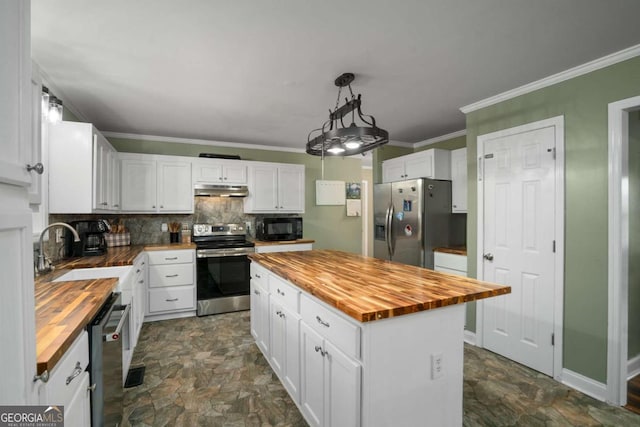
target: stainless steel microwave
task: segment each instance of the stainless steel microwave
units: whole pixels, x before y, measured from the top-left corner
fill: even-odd
[[[303,232],[302,217],[266,217],[256,222],[256,237],[258,240],[271,241],[284,241],[301,239],[303,236]]]

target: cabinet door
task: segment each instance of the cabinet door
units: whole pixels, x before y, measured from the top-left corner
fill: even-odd
[[[237,164],[225,164],[223,174],[223,179],[224,183],[233,184],[247,184],[247,168],[246,164],[239,163]]]
[[[250,176],[250,194],[245,200],[245,212],[274,212],[278,211],[278,170],[276,166],[268,165],[252,165],[249,170]]]
[[[304,212],[305,204],[305,188],[304,169],[297,166],[293,167],[284,166],[280,166],[278,170],[278,210],[289,212]]]
[[[171,161],[158,161],[158,207],[160,212],[193,212],[194,199],[192,182],[191,177],[191,164],[187,162]]]
[[[121,180],[123,184],[121,194],[122,210],[142,212],[156,212],[156,163],[154,160],[136,159],[122,159],[121,164]]]
[[[31,96],[30,133],[30,138],[29,151],[27,155],[27,162],[33,165],[40,162],[44,164],[45,169],[49,168],[47,162],[43,161],[42,148],[42,84],[40,78],[35,71],[32,73],[30,98]],[[43,192],[42,187],[43,180],[42,179],[43,175],[32,172],[32,181],[29,190],[29,202],[33,205],[39,205],[42,200],[42,196]]]
[[[222,182],[223,182],[223,167],[222,163],[211,160],[201,160],[193,162],[193,182],[210,183],[216,184]]]
[[[434,154],[432,150],[427,150],[413,155],[407,156],[405,162],[405,179],[424,178],[434,178]]]
[[[285,331],[284,369],[283,382],[295,403],[299,403],[300,385],[300,340],[299,336],[300,326],[300,318],[294,312],[282,307],[282,317]]]
[[[120,210],[121,206],[121,170],[120,161],[118,157],[117,152],[109,150],[110,162],[110,174],[109,185],[108,185],[110,193],[110,209],[116,211]]]
[[[405,168],[405,164],[404,160],[400,159],[391,159],[383,162],[382,165],[383,182],[392,182],[406,179]]]
[[[282,380],[284,373],[286,346],[286,323],[282,317],[282,308],[280,304],[271,299],[269,309],[270,343],[270,360],[272,368],[280,378]]]
[[[110,149],[105,139],[93,129],[93,207],[94,210],[107,210],[111,208],[110,191],[110,181],[112,159],[109,153]]]
[[[325,421],[325,368],[324,357],[321,352],[323,348],[323,338],[303,322],[300,322],[300,352],[301,381],[300,392],[300,407],[305,415],[305,419],[314,426],[323,426]]]
[[[325,340],[325,349],[326,353],[325,358],[328,363],[328,368],[326,374],[326,394],[327,392],[326,408],[327,426],[360,426],[360,388],[361,368],[358,363],[345,355],[328,341]]]
[[[90,415],[90,407],[89,384],[90,382],[89,373],[85,371],[76,381],[79,381],[74,394],[71,400],[64,408],[64,413],[65,425],[72,426],[90,426],[91,422]]]
[[[467,213],[467,163],[466,148],[451,151],[451,163],[452,185],[452,212],[457,213]]]

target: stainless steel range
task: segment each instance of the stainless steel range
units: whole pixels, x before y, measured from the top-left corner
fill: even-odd
[[[254,243],[246,240],[246,230],[244,224],[193,224],[193,241],[196,245],[197,289],[197,315],[201,316],[234,311],[248,310],[250,306],[249,288],[250,284],[250,262],[247,255],[254,252]]]

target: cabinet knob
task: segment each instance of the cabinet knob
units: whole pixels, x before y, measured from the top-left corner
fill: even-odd
[[[223,177],[219,177],[219,180],[222,181],[223,179]]]
[[[95,383],[90,386],[88,388],[87,386],[87,390],[91,392],[95,391],[96,387],[96,384]]]
[[[258,290],[254,290],[254,294],[259,295],[260,295],[260,292]]]
[[[222,178],[225,180],[227,180],[227,177]]]
[[[160,205],[160,208],[162,209],[165,207],[162,205]]]
[[[48,370],[45,370],[42,374],[38,375],[34,375],[33,380],[33,382],[38,382],[36,381],[40,380],[44,383],[48,382],[49,378],[49,374]]]
[[[138,282],[139,284],[143,284],[144,282],[144,280],[139,280]]]
[[[156,207],[157,206],[153,205],[152,208],[155,209]]]
[[[42,175],[44,171],[44,167],[42,163],[39,162],[34,165],[27,164],[26,167],[26,168],[28,172],[35,171],[37,174]]]

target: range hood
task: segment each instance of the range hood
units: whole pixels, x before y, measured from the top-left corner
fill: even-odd
[[[248,196],[248,187],[243,185],[232,185],[200,184],[195,184],[194,189],[194,195],[202,197],[244,197]]]

